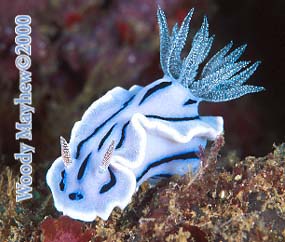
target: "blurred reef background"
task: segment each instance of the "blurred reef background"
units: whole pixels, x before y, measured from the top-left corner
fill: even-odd
[[[279,231],[274,239],[285,237],[284,217],[278,215],[284,210],[284,146],[278,146],[273,153],[272,144],[281,144],[285,139],[284,77],[285,55],[285,4],[283,0],[268,1],[262,0],[242,0],[238,1],[216,0],[123,0],[119,1],[111,0],[76,1],[42,0],[13,1],[3,0],[0,4],[0,137],[0,169],[2,173],[0,181],[1,194],[0,199],[0,241],[38,241],[41,237],[45,241],[57,241],[49,234],[70,222],[69,230],[76,231],[74,237],[81,238],[68,241],[87,241],[96,233],[101,234],[93,241],[105,241],[121,234],[123,241],[140,241],[138,237],[122,237],[131,231],[142,234],[152,241],[159,241],[150,236],[155,234],[164,241],[188,241],[192,237],[184,231],[198,235],[199,241],[207,241],[208,234],[213,239],[230,240],[227,236],[235,231],[249,231],[241,235],[254,241],[264,235],[257,234],[253,235],[253,231],[265,231],[266,221],[277,220],[279,224],[272,229]],[[197,185],[192,189],[205,189],[204,185],[210,187],[197,201],[197,209],[192,208],[186,213],[182,197],[179,201],[167,196],[174,196],[172,183],[167,184],[160,190],[167,195],[157,195],[159,201],[176,201],[182,211],[170,210],[178,217],[170,217],[171,222],[180,221],[180,228],[177,224],[164,233],[149,231],[149,227],[156,226],[151,211],[165,219],[167,213],[162,209],[156,210],[156,202],[152,196],[156,191],[147,188],[139,193],[135,199],[151,206],[146,214],[140,214],[147,226],[135,224],[135,220],[140,218],[132,213],[140,211],[141,207],[130,209],[122,214],[115,212],[105,232],[102,220],[95,230],[94,224],[85,224],[60,217],[52,205],[52,197],[45,183],[46,170],[60,153],[59,140],[60,135],[69,139],[71,129],[75,121],[79,120],[89,105],[110,89],[116,86],[127,88],[135,84],[146,85],[162,76],[159,61],[159,35],[156,16],[157,3],[163,8],[171,26],[176,22],[180,22],[191,8],[195,6],[195,12],[191,22],[192,34],[201,26],[203,14],[208,16],[210,25],[210,33],[216,35],[210,56],[233,39],[235,48],[247,42],[248,46],[242,59],[255,61],[261,60],[262,64],[250,79],[249,83],[266,87],[266,91],[226,103],[202,103],[201,108],[201,115],[223,116],[225,121],[225,144],[221,150],[223,169],[215,167],[217,180],[222,179],[219,184]],[[19,142],[15,140],[15,123],[19,118],[19,107],[13,105],[13,99],[19,95],[18,83],[19,75],[14,63],[16,56],[14,52],[14,19],[17,14],[29,14],[32,18],[32,54],[33,102],[36,112],[33,116],[33,140],[31,144],[36,147],[36,153],[33,158],[33,185],[34,199],[20,204],[13,202],[14,184],[19,175],[19,162],[14,160],[13,154],[19,151]],[[249,211],[251,221],[264,221],[257,230],[253,229],[247,219],[244,227],[236,226],[240,220],[222,218],[216,223],[211,220],[201,220],[202,208],[207,203],[216,204],[216,215],[225,211],[223,205],[231,207],[227,211],[239,213]],[[247,186],[243,197],[229,205],[217,195],[204,196],[215,191],[214,187],[221,185],[217,192],[234,190],[231,196],[238,196],[238,192],[230,181],[236,176],[232,164],[228,165],[229,161],[235,161],[239,171],[245,175],[241,179]],[[254,180],[245,167],[249,167],[251,174],[267,174],[263,184],[271,184],[273,191],[266,187],[258,187],[255,195],[249,196],[249,192],[259,180]],[[265,204],[256,202],[258,208],[242,205],[260,198],[263,202],[271,196],[281,199],[272,201],[274,205],[278,204],[279,207],[269,213]],[[178,218],[193,218],[192,211],[197,213],[196,224],[185,225]],[[271,170],[281,180],[273,182],[268,174]],[[216,229],[233,224],[233,230],[217,231]],[[185,178],[174,183],[185,186]],[[255,159],[243,158],[250,155],[263,158]],[[45,215],[54,217],[43,221]],[[240,202],[240,210],[233,209]],[[275,236],[266,232],[264,236]]]

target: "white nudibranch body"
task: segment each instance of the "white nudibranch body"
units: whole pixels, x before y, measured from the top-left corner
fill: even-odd
[[[195,173],[199,168],[200,161],[197,156],[200,146],[205,147],[208,140],[215,140],[223,131],[223,117],[199,116],[198,106],[201,101],[207,101],[218,102],[231,100],[248,93],[262,91],[262,87],[243,85],[246,80],[251,76],[258,66],[258,62],[246,67],[250,63],[246,61],[236,62],[244,51],[245,46],[240,47],[229,53],[232,43],[228,44],[211,58],[204,67],[198,79],[197,74],[199,66],[208,55],[214,38],[209,36],[207,19],[205,17],[201,27],[194,37],[191,50],[187,56],[181,60],[181,53],[186,41],[193,9],[186,16],[180,28],[176,23],[170,35],[163,11],[159,7],[158,12],[158,18],[160,29],[160,39],[161,65],[165,76],[144,87],[134,86],[128,90],[118,87],[113,88],[88,108],[80,121],[76,122],[72,130],[69,144],[61,137],[62,155],[54,161],[47,173],[47,183],[52,192],[56,209],[73,218],[85,221],[92,221],[98,216],[106,220],[114,208],[118,206],[123,209],[130,203],[132,196],[143,181],[150,179],[154,180],[176,174],[182,175],[189,171],[190,166]]]

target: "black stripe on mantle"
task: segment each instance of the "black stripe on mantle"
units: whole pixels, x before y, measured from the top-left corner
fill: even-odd
[[[178,160],[182,159],[182,160],[194,158],[197,158],[196,152],[192,151],[193,152],[184,153],[167,157],[160,160],[158,160],[154,162],[147,166],[147,168],[142,172],[140,176],[136,178],[136,181],[139,182],[139,181],[149,170],[162,164],[170,162],[174,160]]]
[[[167,121],[175,121],[173,122],[182,121],[187,121],[199,119],[199,116],[185,117],[166,117],[155,115],[145,115],[146,117],[151,118],[159,119]]]
[[[110,190],[116,183],[116,178],[114,174],[110,168],[109,166],[108,169],[108,170],[110,174],[110,181],[104,185],[101,187],[103,188],[101,188],[99,193],[101,194],[106,192]]]
[[[171,85],[173,83],[171,82],[162,82],[153,87],[148,90],[145,94],[141,100],[139,104],[140,105],[149,97],[158,91]]]
[[[83,176],[86,169],[87,164],[90,156],[91,154],[90,152],[89,154],[82,163],[79,170],[77,177],[78,180],[80,180]]]
[[[112,132],[112,131],[117,124],[116,122],[111,128],[102,139],[100,142],[97,150],[98,150],[99,152],[107,138],[109,137]]]
[[[59,186],[61,191],[63,191],[65,187],[64,179],[65,177],[65,171],[64,169],[61,173],[61,180]]]
[[[121,137],[118,144],[117,145],[115,149],[119,149],[122,145],[125,139],[126,130],[130,122],[129,120],[128,122],[124,124],[123,129],[122,127]]]
[[[197,101],[190,99],[189,99],[182,105],[184,106],[193,104],[197,103]]]

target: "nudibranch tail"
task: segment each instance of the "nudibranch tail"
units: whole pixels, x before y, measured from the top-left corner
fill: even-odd
[[[64,166],[67,167],[72,163],[71,156],[70,148],[68,143],[61,135],[60,138],[61,152],[61,156],[64,163]]]
[[[181,53],[185,45],[189,29],[190,20],[195,9],[191,9],[182,23],[180,29],[176,23],[170,35],[165,15],[162,9],[158,8],[157,14],[160,31],[160,60],[162,69],[165,75],[181,83],[184,87],[189,89],[194,96],[204,101],[217,102],[221,102],[236,99],[246,94],[262,91],[264,88],[259,86],[243,85],[256,70],[260,63],[259,61],[249,66],[249,62],[245,61],[236,62],[245,50],[246,44],[240,47],[227,54],[234,43],[231,42],[213,56],[204,67],[201,74],[198,79],[198,69],[201,63],[205,60],[209,53],[215,36],[209,36],[209,24],[205,16],[202,25],[193,38],[191,49],[186,57],[181,60]]]

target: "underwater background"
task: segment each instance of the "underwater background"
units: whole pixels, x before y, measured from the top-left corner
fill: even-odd
[[[161,1],[141,0],[129,1],[125,0],[63,1],[56,0],[46,1],[14,1],[2,0],[0,4],[0,165],[1,174],[0,185],[0,241],[85,241],[117,241],[167,241],[190,241],[191,237],[196,241],[210,241],[214,240],[233,241],[235,237],[247,241],[284,241],[285,236],[284,201],[284,167],[285,147],[281,144],[285,138],[284,68],[285,64],[285,4],[283,0],[268,1],[184,0],[167,0]],[[215,145],[210,153],[205,156],[206,164],[219,157],[220,163],[208,167],[218,182],[214,182],[205,171],[195,185],[189,189],[187,177],[182,179],[174,178],[168,184],[163,183],[155,188],[144,187],[134,200],[136,205],[132,205],[122,214],[118,209],[107,223],[97,220],[98,227],[93,223],[82,223],[62,216],[55,210],[50,192],[45,182],[46,171],[53,161],[60,153],[59,136],[69,137],[70,131],[75,121],[79,120],[89,105],[110,89],[116,86],[127,88],[135,84],[146,85],[161,77],[162,73],[159,62],[159,34],[156,16],[157,4],[164,8],[171,26],[177,21],[180,23],[191,8],[195,6],[195,12],[191,21],[192,35],[200,26],[204,14],[208,16],[211,34],[215,33],[215,39],[210,56],[233,39],[235,48],[247,42],[248,46],[241,59],[263,62],[248,83],[266,87],[266,92],[251,95],[226,103],[203,103],[200,110],[202,115],[223,116],[225,121],[225,143],[218,156],[223,141]],[[14,19],[17,14],[29,14],[32,18],[32,65],[33,105],[36,111],[33,117],[33,139],[31,143],[36,149],[33,159],[33,199],[21,203],[15,204],[15,183],[19,175],[19,162],[13,159],[13,154],[19,151],[19,142],[15,140],[15,123],[19,118],[19,108],[13,105],[13,99],[19,95],[18,80],[19,74],[15,66]],[[219,221],[202,219],[208,212],[205,203],[215,207],[217,219],[223,214]],[[187,193],[198,195],[204,192],[199,198],[192,198],[192,204],[185,203],[191,198],[182,197],[187,188]],[[258,228],[248,225],[259,220],[263,223]],[[162,203],[170,204],[168,208],[155,207]],[[185,218],[191,218],[192,223],[184,226]],[[250,215],[245,219],[241,215],[245,210]],[[228,220],[236,213],[240,220],[236,219]],[[234,227],[227,230],[221,230],[230,224]],[[158,228],[166,220],[166,227]],[[273,152],[273,144],[279,145]],[[256,188],[256,194],[249,193]],[[266,205],[260,201],[269,200]],[[268,224],[273,225],[271,233]],[[59,236],[55,231],[63,231]],[[162,220],[154,221],[154,217]],[[205,189],[212,186],[213,190]],[[271,210],[266,207],[269,203]]]

